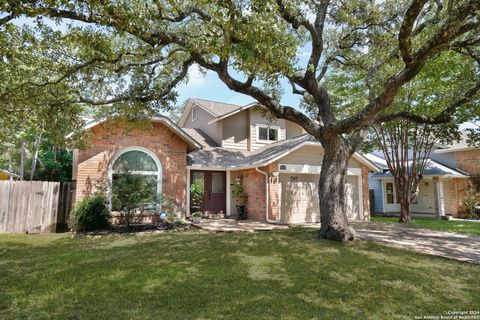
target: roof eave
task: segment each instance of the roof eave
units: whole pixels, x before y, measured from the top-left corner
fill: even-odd
[[[476,147],[465,147],[461,148],[456,148],[444,149],[436,150],[432,153],[438,154],[439,152],[440,154],[447,153],[455,152],[460,151],[465,151],[479,149]]]
[[[209,125],[216,122],[224,119],[234,115],[240,112],[248,109],[254,106],[258,105],[258,102],[254,102],[242,107],[241,107],[226,114],[219,117],[216,117],[216,119],[212,120],[209,122],[208,123]]]
[[[169,119],[163,116],[151,116],[151,121],[164,123],[176,133],[181,136],[184,141],[192,147],[192,146],[197,149],[202,149],[201,143],[199,143],[179,127],[179,126]],[[106,119],[92,121],[86,124],[82,129],[82,131],[89,130],[98,125],[108,120]],[[67,137],[68,138],[74,134],[70,133]]]

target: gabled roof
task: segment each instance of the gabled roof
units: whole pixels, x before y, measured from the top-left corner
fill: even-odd
[[[200,144],[203,146],[201,147],[208,148],[219,147],[219,145],[208,136],[205,132],[200,129],[196,128],[182,128],[183,132],[184,131],[193,138]]]
[[[250,103],[252,104],[247,104],[249,105],[242,106],[223,115],[218,117],[215,119],[209,122],[209,124],[213,123],[214,122],[219,121],[226,118],[231,116],[240,112],[248,109],[252,107],[260,105],[257,103]]]
[[[195,105],[201,108],[210,114],[215,118],[219,118],[231,113],[244,107],[238,105],[208,100],[203,99],[189,98],[184,110],[178,122],[179,126],[183,127],[192,108]]]
[[[431,159],[428,159],[426,165],[423,175],[433,177],[437,176],[442,177],[448,177],[469,178],[468,174],[461,171],[450,168],[435,161]],[[388,169],[387,163],[385,159],[377,154],[370,153],[365,155],[366,159],[367,158],[385,171],[383,172],[375,173],[370,177],[379,179],[384,178],[391,177],[391,173]]]
[[[198,142],[192,137],[168,118],[162,115],[156,114],[151,119],[151,121],[161,123],[165,125],[178,135],[183,140],[187,143],[191,150],[196,150],[202,148],[202,145]],[[108,120],[106,119],[99,120],[92,120],[89,122],[87,122],[83,128],[83,130],[88,130]]]
[[[193,167],[217,169],[223,170],[226,169],[245,169],[265,166],[306,145],[310,145],[321,146],[320,142],[316,141],[310,134],[305,134],[300,136],[270,144],[264,148],[259,149],[252,152],[247,151],[231,150],[219,147],[215,148],[208,148],[189,153],[187,157],[187,165]],[[355,153],[353,157],[358,161],[364,164],[372,171],[377,171],[380,169],[359,153]]]
[[[435,153],[445,153],[476,149],[476,147],[471,146],[468,142],[469,138],[467,133],[465,132],[461,132],[460,135],[460,140],[458,141],[454,141],[447,145],[437,145],[438,149],[433,152]]]

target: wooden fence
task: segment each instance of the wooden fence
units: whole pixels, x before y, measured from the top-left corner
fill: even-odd
[[[45,232],[50,232],[65,231],[69,212],[71,210],[75,188],[74,183],[44,182],[38,181],[0,181],[0,232],[6,233]]]

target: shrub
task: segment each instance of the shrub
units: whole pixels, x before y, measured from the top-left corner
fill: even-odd
[[[177,222],[181,221],[184,217],[185,216],[183,208],[179,205],[178,204],[173,198],[163,194],[159,197],[159,203],[163,212],[165,212],[166,216],[166,220],[170,222]]]
[[[113,183],[111,188],[112,192],[111,200],[112,204],[112,210],[118,213],[122,218],[127,226],[130,226],[136,213],[141,214],[146,210],[155,208],[158,201],[158,195],[156,194],[157,184],[156,180],[146,176],[134,174],[127,170],[125,170],[117,176]]]
[[[193,206],[201,206],[202,201],[204,194],[204,188],[203,184],[197,183],[195,183],[195,182],[191,184],[190,189],[190,194],[191,202]]]
[[[464,199],[464,203],[467,209],[466,216],[467,218],[474,219],[480,219],[480,211],[478,208],[478,198],[480,194],[477,191],[473,184],[469,181],[468,184],[468,190],[466,195]]]
[[[70,214],[69,223],[70,228],[75,231],[89,231],[104,228],[109,226],[110,213],[105,203],[105,199],[101,194],[98,194],[85,198],[77,204]]]

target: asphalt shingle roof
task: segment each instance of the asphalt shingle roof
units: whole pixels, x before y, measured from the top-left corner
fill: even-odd
[[[454,141],[447,145],[440,145],[441,149],[461,149],[470,147],[470,146],[467,141],[469,140],[469,138],[466,132],[461,132],[460,135],[460,140],[458,141]]]
[[[264,148],[251,152],[227,149],[218,147],[214,148],[208,148],[189,153],[187,157],[187,162],[189,166],[201,166],[217,168],[231,168],[252,167],[258,165],[265,165],[275,160],[276,158],[306,142],[317,142],[313,137],[307,134],[305,134],[294,138],[280,141],[269,145]]]
[[[242,108],[242,106],[215,101],[200,99],[194,98],[196,99],[192,99],[194,103],[195,103],[201,106],[210,112],[217,117],[221,117],[229,113]]]
[[[219,145],[208,136],[205,132],[200,129],[194,128],[182,128],[186,133],[194,139],[200,144],[201,144],[203,148],[208,148],[219,147]]]
[[[445,166],[433,160],[428,159],[426,165],[423,175],[426,176],[463,176],[467,177],[468,175],[458,171]],[[391,177],[386,161],[384,159],[377,155],[371,153],[365,155],[365,157],[382,169],[386,169],[388,171],[371,174],[373,178],[378,178]]]

